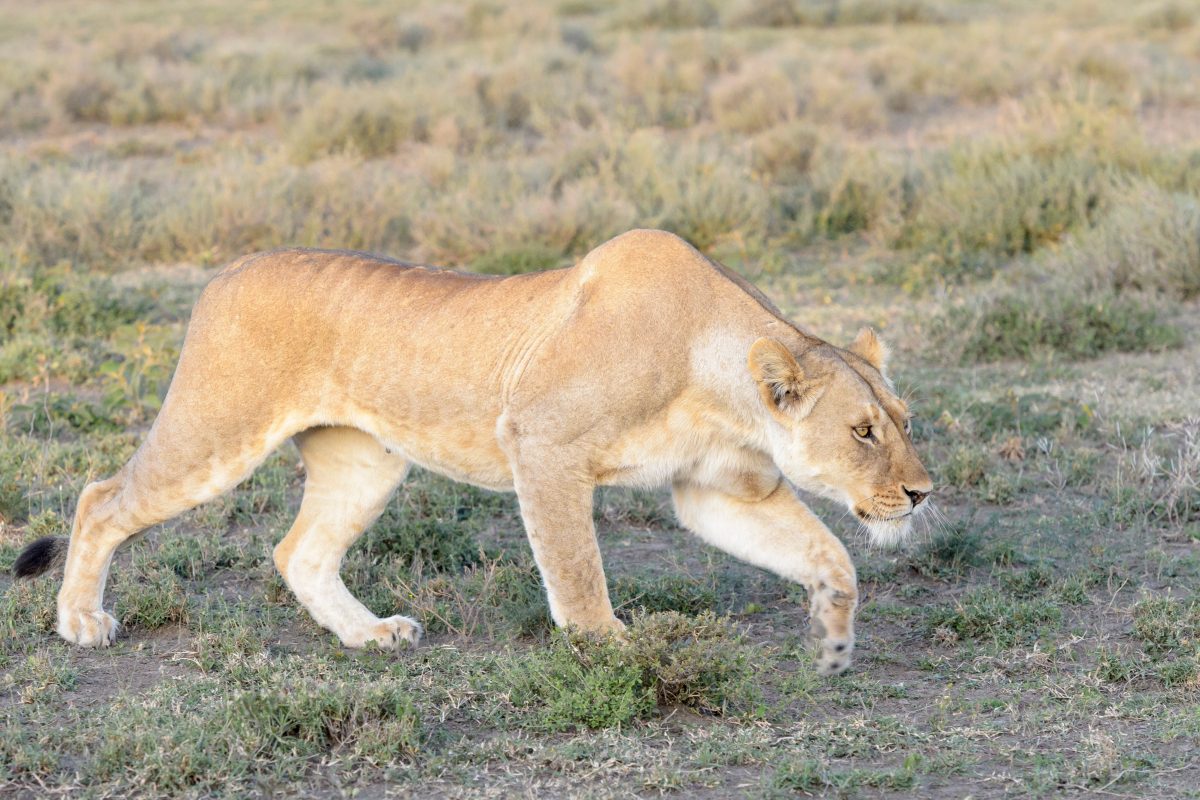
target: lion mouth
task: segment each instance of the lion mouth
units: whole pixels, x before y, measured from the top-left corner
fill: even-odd
[[[855,509],[855,514],[859,519],[866,530],[873,544],[883,548],[894,548],[900,546],[909,539],[913,528],[913,514],[912,510],[890,517],[880,517],[862,513]]]
[[[865,523],[888,523],[899,522],[914,516],[914,510],[911,509],[902,513],[888,517],[882,517],[865,512],[857,508],[853,508],[853,512],[858,519]]]

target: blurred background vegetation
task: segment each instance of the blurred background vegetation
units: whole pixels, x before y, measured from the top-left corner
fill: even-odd
[[[64,264],[77,271],[115,273],[150,264],[219,265],[245,252],[286,244],[356,248],[442,265],[502,274],[563,265],[615,234],[636,226],[668,228],[750,276],[779,274],[885,285],[906,293],[952,295],[925,332],[968,361],[1024,356],[1046,348],[1072,356],[1172,346],[1180,337],[1159,311],[1200,294],[1200,65],[1200,9],[1183,2],[968,3],[945,0],[658,0],[620,3],[565,0],[533,3],[287,3],[11,4],[0,27],[0,246],[6,271]]]

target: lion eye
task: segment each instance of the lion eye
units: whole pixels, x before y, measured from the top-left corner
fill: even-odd
[[[863,439],[871,437],[872,427],[868,425],[863,425],[861,426],[855,426],[854,431],[855,435]]]

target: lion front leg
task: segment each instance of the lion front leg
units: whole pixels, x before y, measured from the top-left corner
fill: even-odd
[[[854,620],[858,595],[855,569],[844,546],[784,483],[780,484],[763,499],[749,500],[715,489],[681,482],[675,485],[673,495],[677,516],[682,523],[706,541],[741,559],[804,585],[809,593],[812,634],[820,646],[817,668],[824,675],[838,674],[849,666],[854,645]]]
[[[594,485],[582,481],[522,476],[517,473],[515,483],[523,522],[544,583],[553,620],[560,627],[575,626],[587,631],[618,632],[625,628],[613,613],[592,518]]]

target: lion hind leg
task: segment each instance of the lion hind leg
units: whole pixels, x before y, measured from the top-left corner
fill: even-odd
[[[336,634],[345,646],[358,648],[373,643],[392,649],[406,642],[416,644],[422,631],[417,621],[399,615],[380,620],[349,592],[339,573],[345,553],[369,525],[376,520],[409,470],[409,463],[399,455],[388,452],[373,436],[350,427],[321,427],[305,431],[293,437],[303,458],[307,474],[302,504],[294,525],[273,551],[275,563],[286,583],[317,623]]]
[[[287,436],[234,436],[229,439],[244,444],[232,452],[211,453],[189,435],[189,428],[171,416],[171,408],[165,408],[142,446],[114,477],[87,485],[80,496],[66,553],[63,582],[57,598],[58,633],[66,640],[82,646],[107,646],[116,639],[117,621],[103,610],[104,590],[113,555],[120,546],[153,525],[163,522],[222,494],[245,478]]]

